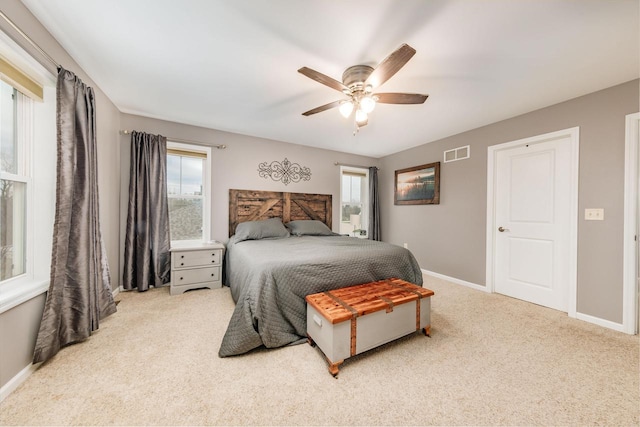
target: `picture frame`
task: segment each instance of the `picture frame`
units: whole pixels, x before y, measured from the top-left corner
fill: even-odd
[[[400,205],[439,204],[440,198],[440,162],[426,164],[395,171],[394,190],[394,205]]]

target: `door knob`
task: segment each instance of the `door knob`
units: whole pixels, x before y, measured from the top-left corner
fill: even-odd
[[[501,225],[498,229],[499,232],[509,231],[510,230],[503,227]]]

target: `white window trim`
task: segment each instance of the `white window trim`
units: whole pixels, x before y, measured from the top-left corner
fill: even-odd
[[[338,218],[339,218],[339,224],[345,223],[342,220],[342,208],[343,204],[342,200],[343,190],[343,174],[351,172],[351,173],[364,175],[364,179],[366,188],[364,192],[366,196],[366,203],[362,201],[360,227],[368,231],[369,200],[369,170],[366,168],[359,168],[348,166],[340,166],[340,210]]]
[[[0,306],[0,314],[1,314],[43,293],[48,290],[50,281],[48,279],[39,281],[29,277],[25,274],[8,280],[3,283],[1,287]]]
[[[49,277],[38,276],[35,271],[34,241],[37,237],[35,233],[34,202],[37,191],[34,187],[32,174],[34,170],[33,157],[27,153],[25,158],[17,159],[26,165],[27,181],[27,214],[25,220],[27,224],[26,247],[26,273],[4,281],[0,285],[0,314],[9,310],[47,291],[49,287]],[[0,54],[31,78],[44,86],[55,87],[56,77],[2,31],[0,31]],[[35,149],[33,145],[35,140],[34,123],[30,123],[30,128],[25,130],[31,133],[32,141],[31,152]],[[55,109],[55,99],[51,100],[45,100],[46,103],[51,102]],[[53,132],[53,143],[55,147],[55,132]],[[35,118],[35,112],[32,112],[32,118]],[[13,180],[15,175],[10,174]]]
[[[167,141],[167,148],[179,150],[190,151],[205,153],[207,157],[206,162],[206,166],[204,169],[203,196],[203,238],[198,240],[192,240],[193,242],[210,241],[211,239],[211,175],[212,153],[211,147],[206,146],[202,146],[178,142]],[[172,242],[176,241],[185,242],[191,242],[188,240],[172,240]],[[181,198],[189,198],[189,196],[181,196]]]

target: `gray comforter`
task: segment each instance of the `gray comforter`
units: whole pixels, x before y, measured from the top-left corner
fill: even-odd
[[[342,236],[303,236],[276,239],[235,242],[233,237],[228,243],[226,257],[226,284],[230,286],[236,306],[223,339],[219,352],[220,357],[238,355],[263,345],[269,349],[303,341],[306,336],[306,295],[343,287],[394,277],[422,286],[422,274],[415,258],[408,250],[391,244]]]

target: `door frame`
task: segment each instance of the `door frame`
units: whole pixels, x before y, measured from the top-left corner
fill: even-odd
[[[625,116],[625,172],[624,207],[624,236],[623,265],[623,332],[630,334],[638,334],[638,299],[636,261],[638,256],[637,251],[636,235],[638,228],[638,197],[639,157],[640,112]]]
[[[495,214],[496,174],[497,156],[498,152],[515,148],[528,144],[534,144],[568,136],[570,145],[570,182],[569,249],[569,287],[567,312],[569,317],[575,318],[577,314],[577,253],[578,219],[579,147],[579,126],[504,143],[488,146],[487,179],[486,266],[486,287],[488,292],[493,293],[495,288],[495,274],[494,269],[496,229]]]

